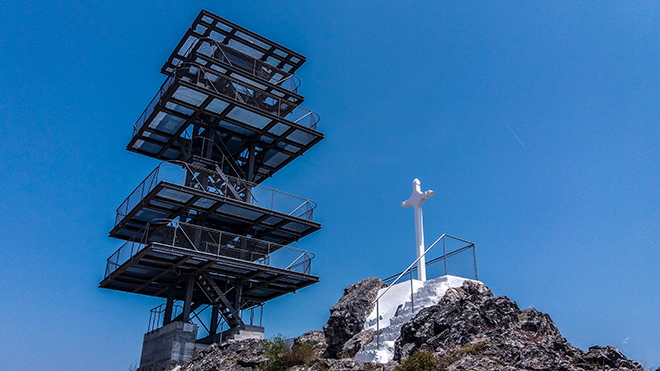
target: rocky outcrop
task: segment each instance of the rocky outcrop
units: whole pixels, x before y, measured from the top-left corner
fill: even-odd
[[[340,353],[344,344],[354,336],[362,331],[367,317],[371,312],[375,306],[374,302],[380,289],[387,286],[380,278],[373,277],[361,281],[345,288],[343,295],[340,299],[330,310],[330,316],[323,328],[327,343],[326,355],[330,358],[336,358]]]
[[[617,348],[595,346],[583,351],[572,346],[561,334],[549,315],[531,308],[520,311],[517,304],[504,296],[494,297],[491,291],[480,282],[466,281],[462,286],[449,289],[438,303],[423,309],[401,327],[401,333],[395,344],[395,361],[385,364],[362,362],[349,358],[371,341],[374,334],[373,330],[362,331],[367,314],[373,310],[372,303],[379,289],[383,287],[382,281],[372,278],[347,287],[341,299],[331,310],[331,316],[323,331],[310,331],[293,340],[292,350],[305,344],[311,345],[317,359],[288,367],[292,371],[392,371],[398,364],[419,350],[431,353],[437,361],[437,369],[445,371],[489,370],[506,371],[530,370],[535,371],[548,370],[575,371],[598,370],[642,370],[641,364],[627,359]],[[266,340],[232,340],[221,345],[215,344],[206,349],[193,361],[174,367],[174,371],[256,371],[266,369],[271,360],[267,357],[264,346]]]
[[[600,369],[641,370],[641,364],[629,360],[613,347],[592,347],[586,352],[572,346],[561,334],[549,316],[532,308],[520,311],[516,303],[504,296],[495,298],[492,293],[484,284],[467,281],[462,287],[449,290],[438,305],[421,310],[416,317],[403,326],[395,347],[395,360],[402,360],[419,350],[430,352],[447,364],[447,370],[590,370],[596,367]]]
[[[351,358],[355,357],[356,353],[363,349],[366,345],[372,343],[376,333],[373,329],[369,329],[355,335],[345,342],[343,346],[342,345],[341,357]]]
[[[256,370],[258,366],[269,360],[264,353],[264,345],[268,340],[252,339],[244,340],[231,340],[222,344],[213,344],[203,351],[194,359],[182,365],[175,366],[171,371],[214,371],[218,370],[229,371],[241,371]]]
[[[310,343],[317,357],[321,357],[325,353],[327,346],[326,340],[325,336],[323,332],[319,330],[313,330],[305,333],[294,339],[293,344],[295,346],[300,346],[306,343]]]

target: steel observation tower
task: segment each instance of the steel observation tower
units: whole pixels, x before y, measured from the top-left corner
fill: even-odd
[[[167,78],[136,123],[127,149],[162,161],[119,206],[110,236],[126,242],[107,259],[105,274],[99,287],[162,298],[165,302],[152,310],[149,327],[144,339],[140,370],[160,370],[171,362],[188,360],[206,344],[232,339],[264,336],[261,319],[264,302],[318,282],[319,278],[311,274],[312,253],[286,246],[320,229],[321,225],[312,219],[316,205],[313,201],[263,186],[262,182],[323,139],[323,134],[317,131],[318,115],[302,107],[304,97],[297,92],[301,82],[293,73],[307,60],[304,56],[202,9],[161,70]]]

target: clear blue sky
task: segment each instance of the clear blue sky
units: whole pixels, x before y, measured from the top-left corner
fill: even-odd
[[[106,258],[122,244],[108,237],[118,205],[159,162],[126,151],[132,126],[164,80],[160,68],[202,7],[305,55],[309,60],[299,71],[306,106],[322,115],[318,128],[327,138],[264,184],[317,201],[316,218],[324,228],[296,245],[316,253],[312,271],[321,277],[321,283],[268,304],[264,315],[267,335],[297,336],[304,331],[321,328],[344,286],[370,276],[386,277],[406,267],[414,258],[413,211],[399,207],[410,194],[412,179],[421,178],[423,188],[437,191],[424,208],[427,242],[447,233],[476,242],[480,277],[494,292],[550,314],[566,338],[578,347],[612,344],[648,366],[660,367],[660,250],[660,7],[657,2],[569,2],[273,1],[243,2],[157,1],[62,1],[40,2],[5,0],[0,7],[0,357],[3,370],[126,370],[138,360],[150,309],[161,302],[152,298],[99,289]]]

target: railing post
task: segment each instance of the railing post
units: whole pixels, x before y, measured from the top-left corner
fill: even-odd
[[[411,314],[414,314],[414,288],[413,283],[412,268],[410,271],[411,293]]]
[[[445,242],[446,240],[443,236],[443,257],[445,272],[445,277],[447,274],[447,261],[446,248],[446,244]]]
[[[178,228],[178,224],[177,223],[173,223],[174,230],[172,240],[171,246],[175,246],[176,240],[176,233]],[[167,242],[166,240],[165,242]]]
[[[261,328],[262,324],[263,314],[263,310],[264,304],[262,303],[260,307],[261,307],[260,312],[260,323],[259,325]]]
[[[379,303],[379,299],[377,299],[376,304],[376,308],[377,332],[377,349],[380,350],[380,328],[379,324],[380,320]]]
[[[476,250],[474,244],[472,246],[473,254],[474,264],[475,274],[475,278],[478,282],[477,264],[476,257]]]

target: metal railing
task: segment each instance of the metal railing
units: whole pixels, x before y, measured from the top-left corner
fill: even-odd
[[[221,196],[267,209],[310,221],[313,221],[313,212],[317,205],[314,201],[280,191],[205,168],[201,168],[184,162],[175,161],[162,163],[148,175],[124,201],[117,209],[115,225],[119,224],[142,199],[161,182],[167,182],[196,189],[208,193]]]
[[[178,79],[191,83],[217,94],[245,104],[297,124],[308,127],[315,130],[320,117],[317,113],[272,94],[256,89],[241,81],[227,76],[211,69],[202,66],[196,63],[189,62],[183,64],[174,71],[173,76]]]
[[[471,242],[445,234],[443,234],[414,261],[407,269],[400,273],[389,277],[383,280],[388,286],[372,303],[376,303],[376,325],[377,347],[380,350],[380,299],[407,273],[409,274],[410,288],[411,312],[414,313],[414,286],[413,273],[417,272],[417,263],[424,257],[441,241],[443,249],[441,256],[428,260],[425,265],[427,269],[427,280],[433,279],[445,275],[456,275],[465,278],[472,278],[472,273],[474,273],[474,279],[478,280],[475,245]],[[465,271],[465,264],[448,264],[452,262],[465,261],[468,257],[467,271]],[[449,247],[448,253],[448,240],[451,242],[458,242],[458,248]],[[457,273],[462,270],[468,274]]]
[[[152,113],[174,81],[179,78],[222,95],[283,118],[287,120],[315,130],[321,118],[317,113],[270,94],[247,87],[245,83],[235,79],[230,78],[211,69],[205,68],[197,64],[189,64],[177,68],[171,76],[167,78],[154,97],[133,126],[133,137],[135,137]],[[281,81],[282,84],[292,84],[295,78],[289,77]]]
[[[132,258],[150,243],[158,243],[161,248],[168,246],[206,253],[219,257],[236,259],[306,274],[311,274],[311,261],[314,257],[313,253],[287,246],[217,230],[173,220],[154,220],[146,225],[107,259],[105,274],[106,278],[113,272]]]
[[[146,121],[148,117],[152,114],[156,106],[160,101],[174,81],[174,77],[168,77],[162,85],[159,90],[133,126],[133,137],[134,137]]]
[[[265,303],[247,302],[240,308],[239,315],[243,322],[252,326],[257,324],[261,327],[263,324],[263,310]],[[194,323],[205,329],[208,335],[211,335],[211,328],[213,328],[211,322],[213,317],[209,315],[208,310],[212,305],[205,304],[190,313],[190,317],[189,322]],[[148,332],[156,330],[165,325],[166,302],[151,309],[148,328]],[[170,321],[183,313],[183,305],[173,304]],[[226,324],[225,320],[220,314],[216,328],[218,333],[222,333]],[[202,338],[199,332],[197,338]],[[208,321],[209,327],[204,323]],[[182,303],[182,301],[177,302]]]
[[[151,309],[150,314],[148,330],[147,333],[152,331],[162,327],[164,325],[165,313],[166,304],[161,304]],[[183,307],[179,305],[173,305],[172,312],[172,318],[173,318],[179,315],[183,312]]]
[[[197,54],[201,54],[224,63],[248,73],[253,76],[290,91],[296,93],[301,84],[301,80],[293,74],[284,71],[268,63],[264,62],[224,44],[218,42],[211,38],[201,38],[193,44],[185,54],[188,62],[197,60]]]

